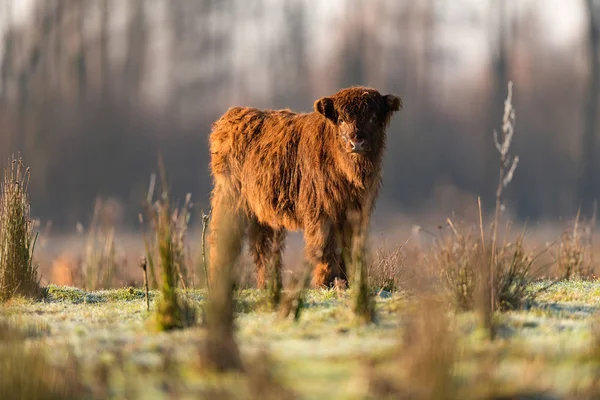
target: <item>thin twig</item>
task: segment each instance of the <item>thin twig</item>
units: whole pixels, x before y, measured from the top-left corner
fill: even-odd
[[[143,226],[144,221],[142,213],[138,214],[144,245],[146,251],[147,261],[150,268],[150,273],[152,281],[152,285],[154,288],[158,287],[158,282],[156,276],[154,265],[154,260],[151,252],[154,251],[154,246],[152,246],[147,236]],[[156,174],[152,173],[150,176],[150,180],[147,194],[146,201],[143,205],[144,211],[148,214],[149,222],[150,224],[154,225],[154,217],[152,207],[152,202],[154,195],[156,183]],[[156,226],[154,226],[154,230],[156,231]]]
[[[177,272],[180,279],[180,280],[182,287],[183,290],[187,290],[187,286],[186,285],[182,274],[178,263],[177,265]]]
[[[207,269],[206,256],[205,248],[206,242],[205,238],[206,236],[206,229],[210,219],[212,212],[211,208],[206,216],[202,210],[202,238],[201,236],[202,243],[202,247],[201,254],[202,256],[205,280],[207,290],[210,290],[209,286],[208,267]]]
[[[453,223],[450,218],[447,218],[447,223],[449,227],[450,227],[452,231],[456,238],[457,237],[459,236],[458,232],[455,227]]]
[[[478,198],[479,219],[480,232],[481,238],[482,248],[485,255],[485,238],[483,226],[482,208],[481,199],[479,195]]]
[[[36,231],[33,239],[30,252],[29,267],[32,268],[33,266],[33,256],[39,233],[39,232]]]
[[[154,173],[152,173],[150,177],[149,187],[147,192],[147,196],[146,200],[147,204],[151,204],[155,188],[156,174]]]
[[[146,257],[142,257],[140,261],[140,266],[143,270],[144,274],[144,278],[145,298],[147,307],[147,311],[149,311],[149,290],[148,285],[147,268],[147,264]]]
[[[153,287],[156,288],[158,284],[157,281],[154,268],[154,264],[152,254],[153,248],[151,248],[149,240],[143,226],[144,221],[143,219],[143,215],[140,213],[138,216],[141,227],[143,240],[146,253],[148,260],[148,264],[150,265],[150,269]]]
[[[498,134],[494,130],[494,143],[500,155],[500,164],[498,182],[498,186],[496,192],[496,202],[495,213],[491,238],[490,277],[492,289],[494,286],[494,266],[496,262],[497,252],[497,238],[498,226],[502,209],[502,201],[503,189],[506,188],[512,179],[519,159],[516,155],[512,161],[509,152],[514,133],[515,117],[515,113],[512,104],[512,81],[508,82],[508,94],[504,104],[505,105],[502,129],[502,143],[498,139]],[[493,313],[495,306],[495,294],[493,289],[491,292],[491,305]]]
[[[597,200],[595,199],[593,203],[593,211],[591,220],[589,226],[589,243],[590,249],[593,249],[594,237],[595,229],[597,218]],[[590,263],[592,270],[593,273],[595,268],[594,261],[594,250],[590,251]]]

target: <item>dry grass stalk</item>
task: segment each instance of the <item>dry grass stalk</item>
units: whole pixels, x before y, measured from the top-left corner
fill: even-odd
[[[4,172],[4,179],[0,187],[0,300],[7,299],[17,294],[29,297],[36,297],[40,295],[39,281],[37,275],[37,266],[33,264],[33,256],[37,235],[33,231],[33,221],[30,216],[30,209],[28,191],[30,172],[29,168],[25,169],[21,158],[15,159],[13,156]]]
[[[394,291],[399,289],[403,276],[406,271],[405,264],[406,255],[403,248],[408,244],[408,240],[389,250],[385,243],[377,248],[374,260],[370,265],[368,270],[369,282],[369,287],[379,290]]]
[[[69,399],[84,398],[87,393],[80,379],[79,373],[80,367],[76,361],[75,357],[69,356],[66,363],[60,366],[50,363],[45,352],[46,345],[39,343],[28,344],[24,339],[28,339],[25,334],[4,321],[0,320],[0,399],[58,399]]]
[[[406,323],[402,335],[402,343],[392,355],[391,365],[385,364],[386,368],[382,372],[374,370],[369,371],[369,393],[373,398],[390,399],[400,398],[411,399],[460,399],[454,368],[458,357],[455,335],[444,302],[432,295],[418,300],[414,308],[404,316]]]
[[[202,241],[201,254],[203,266],[203,270],[205,279],[205,285],[208,291],[210,290],[209,283],[208,268],[206,260],[206,232],[210,219],[212,213],[211,209],[207,215],[202,210],[202,228],[201,239]]]
[[[486,241],[483,224],[483,215],[481,199],[478,197],[479,222],[480,238],[480,247],[474,256],[478,267],[475,271],[475,285],[476,297],[475,307],[479,315],[481,324],[487,333],[489,338],[493,340],[496,334],[496,329],[493,318],[493,311],[495,308],[493,302],[498,298],[494,292],[496,268],[494,253],[497,249],[496,244],[496,240],[497,236],[494,236],[490,247],[486,249]],[[497,224],[496,219],[493,224]],[[493,235],[497,235],[496,231]]]
[[[451,234],[444,236],[434,244],[433,252],[425,259],[438,267],[446,287],[452,295],[457,309],[462,310],[473,310],[477,307],[483,313],[484,325],[488,327],[494,310],[505,310],[518,308],[526,301],[531,299],[534,293],[528,293],[526,289],[532,273],[533,264],[537,256],[525,249],[523,232],[514,241],[510,240],[510,227],[508,225],[503,240],[497,242],[494,258],[491,253],[493,247],[490,239],[476,237],[471,230],[467,230],[448,219]],[[490,268],[489,262],[492,258],[494,262]],[[490,305],[492,298],[495,303]]]
[[[156,218],[156,231],[162,278],[160,287],[162,296],[157,315],[159,327],[164,330],[183,327],[183,320],[178,302],[176,291],[177,282],[175,275],[176,271],[175,269],[174,254],[172,244],[171,222],[169,212],[168,199],[165,195],[162,200],[165,202],[158,207]]]
[[[172,216],[173,230],[173,244],[174,258],[176,269],[178,275],[183,289],[187,289],[187,283],[189,280],[189,274],[190,268],[187,266],[191,265],[187,243],[187,235],[192,205],[190,192],[186,196],[184,204],[182,208],[173,210]]]
[[[371,210],[374,199],[372,192],[365,201],[361,213],[353,214],[349,216],[350,225],[353,232],[351,247],[349,252],[343,247],[341,256],[345,258],[347,264],[350,268],[350,274],[353,308],[354,313],[360,323],[366,323],[375,322],[375,303],[369,291],[369,282],[366,258],[366,247],[369,223],[368,212]]]
[[[180,329],[192,325],[194,318],[192,310],[176,293],[177,281],[184,281],[183,275],[185,259],[185,242],[191,199],[188,194],[183,210],[172,210],[168,193],[165,169],[161,159],[159,159],[162,185],[162,192],[160,198],[153,204],[145,206],[151,226],[153,235],[152,243],[157,246],[146,254],[146,259],[156,260],[160,263],[161,275],[161,281],[160,288],[162,297],[159,302],[156,315],[158,328],[162,330]],[[152,193],[147,197],[152,200]]]
[[[499,247],[496,254],[496,264],[494,267],[495,285],[493,286],[495,303],[492,309],[506,310],[519,308],[525,300],[530,300],[532,295],[527,294],[526,290],[532,270],[533,263],[537,256],[528,251],[524,245],[524,232],[513,242],[508,242]]]
[[[143,227],[144,221],[143,213],[139,213],[138,217],[142,230],[142,234],[148,265],[150,270],[151,284],[153,288],[157,288],[158,284],[156,276],[154,259],[154,255],[156,251],[156,247],[154,239],[155,235],[147,235]],[[154,215],[152,211],[152,202],[155,189],[156,175],[151,173],[149,186],[146,199],[143,205],[144,207],[144,211],[149,215]]]
[[[206,307],[206,316],[207,338],[200,355],[201,364],[206,368],[218,371],[243,370],[243,366],[237,344],[234,337],[233,270],[241,250],[238,238],[242,236],[243,227],[237,214],[231,211],[235,200],[225,195],[220,200],[219,210],[213,210],[217,217],[211,220],[211,235],[216,238],[210,242],[211,252],[210,262],[218,263],[218,268],[213,268],[216,274],[210,277],[211,284]]]
[[[85,289],[90,290],[104,289],[113,287],[118,266],[115,247],[115,229],[113,224],[109,219],[105,217],[103,199],[97,198],[95,204],[94,211],[87,236],[84,255],[80,265],[80,269],[84,282]]]
[[[140,261],[140,267],[142,268],[144,276],[145,299],[147,307],[147,311],[149,311],[149,292],[148,281],[147,266],[147,262],[146,257],[142,257]]]
[[[461,310],[468,310],[472,309],[474,305],[475,285],[475,274],[476,256],[480,249],[480,243],[473,235],[471,231],[464,233],[462,229],[457,229],[449,218],[447,222],[451,230],[451,235],[447,235],[443,236],[435,242],[431,253],[425,258],[425,262],[436,265],[440,272],[443,282],[452,294],[457,308]]]
[[[472,309],[475,304],[481,315],[482,323],[492,339],[494,335],[493,312],[498,309],[515,308],[523,302],[526,296],[525,290],[534,257],[524,250],[522,234],[515,243],[508,243],[508,228],[502,244],[498,241],[498,229],[503,209],[503,191],[512,180],[519,160],[518,156],[512,158],[509,153],[515,131],[515,113],[512,103],[512,82],[508,83],[508,95],[505,101],[501,139],[496,131],[493,132],[495,146],[500,156],[499,171],[494,218],[490,230],[489,240],[485,236],[481,202],[478,198],[480,239],[476,240],[470,231],[467,235],[462,235],[449,218],[448,223],[454,235],[450,240],[441,245],[438,260],[457,301],[457,306],[462,309]],[[479,297],[474,303],[474,296]]]
[[[595,212],[590,223],[586,224],[580,221],[580,211],[578,210],[572,231],[563,232],[557,251],[556,261],[559,277],[563,279],[570,279],[574,277],[582,279],[594,278],[593,243],[593,231],[595,223]]]
[[[375,322],[375,305],[369,291],[367,263],[365,257],[365,250],[366,240],[364,230],[361,229],[354,237],[350,255],[351,259],[346,264],[351,266],[353,270],[351,277],[353,282],[352,287],[353,311],[359,322],[364,323]]]
[[[500,142],[497,133],[494,129],[494,143],[500,155],[499,177],[496,195],[496,200],[494,221],[492,226],[491,243],[492,248],[491,252],[490,269],[496,262],[497,232],[501,214],[504,207],[502,201],[503,191],[512,180],[516,168],[520,159],[516,155],[512,160],[509,153],[514,134],[515,116],[515,112],[512,103],[512,91],[513,83],[509,80],[508,87],[508,94],[504,104],[505,106],[503,118],[502,133],[502,138]],[[493,297],[494,291],[490,292],[492,297],[490,302],[493,312],[496,301]],[[491,281],[490,285],[494,288],[494,273],[490,273],[490,277]]]
[[[172,208],[168,199],[168,193],[163,193],[156,202],[152,202],[154,193],[149,193],[144,206],[146,217],[149,222],[150,228],[150,235],[143,230],[144,216],[139,213],[138,218],[142,227],[142,232],[145,248],[147,261],[150,271],[151,278],[153,285],[157,285],[155,267],[159,267],[164,264],[160,263],[156,264],[160,257],[160,242],[159,238],[156,234],[160,229],[159,223],[169,224],[169,232],[172,244],[170,249],[173,253],[173,262],[175,274],[182,288],[186,289],[190,280],[190,271],[193,271],[192,263],[189,248],[187,241],[188,230],[192,207],[191,194],[187,193],[184,204],[181,208]],[[150,189],[154,190],[154,184],[150,183]],[[151,177],[151,183],[155,179]]]
[[[423,299],[413,313],[408,316],[408,323],[404,332],[401,358],[406,368],[410,391],[415,391],[420,394],[416,398],[431,399],[445,399],[456,398],[456,384],[454,380],[454,364],[457,356],[455,344],[446,309],[440,301],[432,299]],[[422,310],[429,310],[424,314]]]

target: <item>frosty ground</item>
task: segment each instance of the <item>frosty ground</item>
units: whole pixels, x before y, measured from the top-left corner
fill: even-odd
[[[43,344],[52,363],[59,365],[68,353],[74,358],[83,382],[97,396],[102,394],[115,398],[169,398],[174,395],[184,398],[213,397],[221,389],[230,396],[247,395],[247,384],[237,374],[215,375],[202,370],[199,348],[205,336],[202,314],[206,293],[200,289],[179,292],[197,309],[198,326],[174,332],[157,332],[152,329],[152,312],[159,292],[150,291],[150,313],[147,309],[143,291],[135,288],[91,292],[69,287],[49,285],[47,299],[41,303],[15,299],[1,309],[2,319],[24,331],[27,342]],[[410,293],[381,291],[375,294],[378,320],[376,324],[360,326],[354,324],[348,303],[350,293],[333,290],[313,290],[308,293],[307,305],[298,321],[277,319],[277,314],[266,309],[263,291],[249,289],[236,292],[236,337],[244,359],[252,369],[261,364],[268,367],[273,379],[300,398],[334,398],[338,399],[373,398],[373,375],[389,375],[393,381],[394,370],[402,368],[401,359],[397,354],[402,345],[405,315],[419,306]],[[492,341],[487,340],[479,327],[475,313],[449,313],[457,337],[454,376],[458,383],[476,398],[493,384],[496,394],[532,394],[533,398],[563,398],[596,385],[599,374],[600,335],[594,323],[599,313],[600,281],[574,281],[555,284],[522,309],[496,315],[497,337]],[[533,291],[546,284],[540,281],[530,286]],[[417,310],[426,317],[430,309]],[[486,380],[480,375],[485,370]]]

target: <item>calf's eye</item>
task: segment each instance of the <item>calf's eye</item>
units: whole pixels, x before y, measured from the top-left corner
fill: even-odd
[[[374,123],[377,122],[377,117],[378,116],[374,115],[370,118],[370,123]]]

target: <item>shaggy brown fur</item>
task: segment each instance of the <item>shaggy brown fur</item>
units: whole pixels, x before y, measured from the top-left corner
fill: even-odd
[[[248,235],[250,251],[256,263],[258,286],[264,288],[267,263],[273,263],[279,271],[286,230],[304,230],[306,256],[315,266],[312,282],[315,286],[330,285],[337,276],[345,279],[345,266],[340,254],[340,244],[335,238],[343,237],[341,246],[348,246],[352,229],[346,227],[350,213],[359,213],[367,206],[366,215],[370,215],[375,197],[380,187],[382,157],[386,140],[386,129],[393,113],[402,107],[401,99],[393,95],[382,96],[377,90],[365,87],[350,87],[342,90],[330,97],[323,97],[314,103],[314,112],[300,114],[287,110],[262,110],[244,107],[232,107],[214,123],[210,137],[211,165],[214,187],[211,198],[212,214],[210,229],[209,244],[215,243],[217,235],[234,235],[239,243],[236,247],[236,254],[219,254],[212,245],[209,253],[210,277],[214,276],[221,263],[238,257],[243,236]],[[225,215],[235,218],[238,227],[219,226]]]

